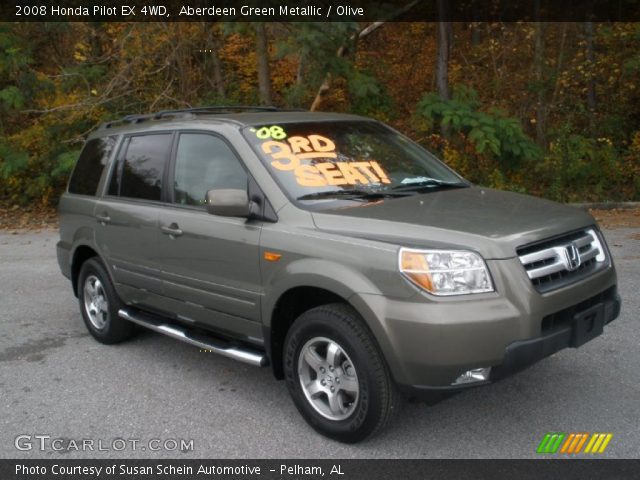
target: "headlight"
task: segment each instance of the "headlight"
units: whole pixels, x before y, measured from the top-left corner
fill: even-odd
[[[487,266],[481,256],[470,251],[436,250],[418,250],[401,248],[399,252],[399,267],[402,274],[414,284],[432,294],[441,296],[491,292],[494,290]]]

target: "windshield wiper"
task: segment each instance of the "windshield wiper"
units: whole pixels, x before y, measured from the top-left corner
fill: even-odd
[[[403,192],[374,191],[370,191],[361,189],[339,189],[341,190],[319,191],[303,195],[297,198],[297,200],[311,200],[327,198],[342,198],[351,199],[353,198],[369,200],[383,198],[389,196],[404,196],[408,194]]]
[[[406,192],[418,190],[426,188],[464,188],[469,186],[468,184],[461,182],[448,182],[436,179],[428,179],[415,182],[409,182],[390,188],[396,192]]]

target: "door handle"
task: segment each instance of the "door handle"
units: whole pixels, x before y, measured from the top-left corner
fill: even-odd
[[[104,213],[105,214],[97,214],[95,217],[99,223],[103,224],[101,225],[106,225],[106,224],[111,222],[111,218],[108,214]]]
[[[173,237],[182,236],[183,232],[178,226],[176,223],[173,223],[169,226],[161,226],[160,229],[162,233],[169,235]]]

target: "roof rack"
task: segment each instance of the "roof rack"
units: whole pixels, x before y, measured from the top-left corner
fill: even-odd
[[[273,106],[255,106],[230,105],[226,106],[210,106],[171,110],[165,110],[149,114],[138,114],[126,115],[120,119],[104,123],[101,128],[112,128],[114,125],[122,123],[140,123],[149,120],[157,120],[166,117],[173,117],[202,114],[217,114],[252,111],[257,112],[299,111],[305,111],[302,109],[283,109]]]

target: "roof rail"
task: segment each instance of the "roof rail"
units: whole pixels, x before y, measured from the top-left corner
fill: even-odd
[[[255,106],[230,105],[226,106],[210,106],[171,110],[165,110],[149,114],[137,114],[127,115],[119,119],[104,123],[100,128],[110,128],[117,124],[124,123],[138,123],[149,120],[157,120],[165,117],[182,116],[193,114],[219,114],[248,111],[261,112],[296,111],[305,111],[302,109],[283,109],[273,106]]]

